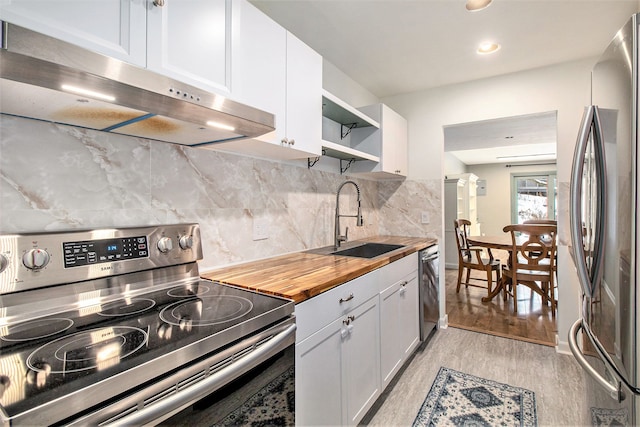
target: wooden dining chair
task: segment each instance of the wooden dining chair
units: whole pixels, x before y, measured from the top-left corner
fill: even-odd
[[[523,222],[523,224],[527,224],[548,225],[555,225],[557,228],[557,220],[545,219],[531,219]],[[550,290],[546,293],[548,293],[550,298],[554,297],[553,292],[554,294],[554,290]],[[554,267],[556,275],[557,277],[557,258],[556,256]],[[557,278],[556,276],[555,286],[557,289]]]
[[[489,258],[483,258],[482,255],[484,248],[470,246],[468,240],[468,232],[471,222],[465,219],[456,219],[454,223],[458,253],[458,275],[456,292],[458,293],[463,283],[467,289],[469,286],[483,288],[487,288],[487,296],[491,294],[493,282],[494,284],[493,273],[495,272],[495,280],[496,286],[501,277],[501,267],[500,260],[493,257],[491,250],[487,248]],[[483,271],[486,275],[486,278],[471,278],[471,270]],[[474,281],[486,282],[486,285],[479,285]],[[466,269],[465,281],[462,280]]]
[[[517,307],[518,303],[517,294],[518,285],[524,285],[540,295],[544,303],[550,302],[553,317],[556,311],[555,288],[556,238],[557,227],[553,225],[535,224],[517,224],[504,227],[503,231],[511,234],[512,247],[508,265],[503,266],[502,273],[503,287],[514,299],[514,312],[517,313]]]

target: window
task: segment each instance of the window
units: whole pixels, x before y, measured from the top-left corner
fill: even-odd
[[[538,172],[534,173],[512,174],[511,187],[511,221],[515,224],[520,224],[529,219],[556,219],[557,215],[556,209],[557,179],[555,172],[543,173]]]

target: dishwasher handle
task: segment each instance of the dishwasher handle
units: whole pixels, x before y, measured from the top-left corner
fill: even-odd
[[[430,262],[438,259],[439,257],[439,252],[438,247],[437,245],[433,245],[421,251],[421,261],[426,262]]]
[[[214,391],[225,384],[239,373],[245,372],[283,349],[293,335],[295,338],[296,325],[292,324],[267,342],[250,353],[231,364],[227,367],[213,374],[208,378],[155,404],[151,405],[124,417],[112,423],[106,424],[110,427],[148,424],[168,413],[194,402]]]

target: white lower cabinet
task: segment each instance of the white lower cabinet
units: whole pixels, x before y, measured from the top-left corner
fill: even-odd
[[[417,257],[415,253],[346,283],[297,305],[296,314],[298,326],[296,344],[296,424],[300,426],[317,425],[357,425],[373,405],[384,389],[419,344]]]
[[[357,425],[380,394],[378,297],[375,296],[322,329],[296,346],[296,424],[301,426],[316,425]]]
[[[296,425],[302,426],[321,425],[332,425],[337,426],[343,424],[343,403],[342,380],[343,376],[342,353],[342,332],[343,328],[342,319],[338,319],[333,322],[310,337],[296,345],[295,354],[296,361],[295,400]]]
[[[346,411],[347,419],[344,425],[357,425],[374,403],[381,392],[380,369],[380,335],[379,300],[377,295],[349,313],[343,323],[346,328],[346,335],[343,339],[343,365],[345,369],[343,373],[343,388],[346,392]]]
[[[419,344],[419,318],[418,279],[416,271],[384,290],[380,295],[381,341],[381,375],[383,390],[387,386]]]

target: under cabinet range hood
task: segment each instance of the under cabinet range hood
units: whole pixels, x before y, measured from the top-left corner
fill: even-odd
[[[236,139],[257,137],[274,130],[275,119],[273,114],[236,102],[218,94],[210,93],[150,71],[5,22],[0,22],[2,26],[0,57],[0,113],[42,120],[115,133],[193,146],[204,145]]]

